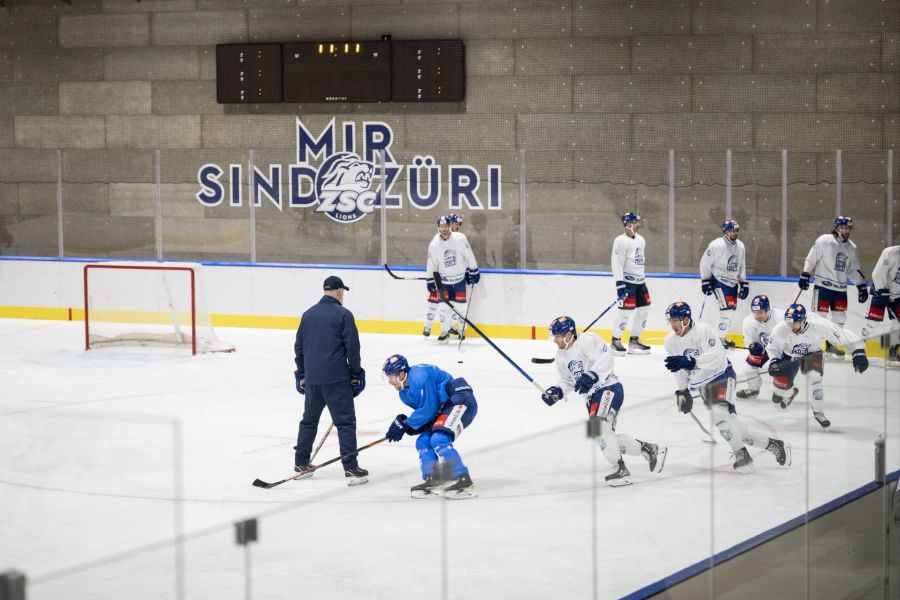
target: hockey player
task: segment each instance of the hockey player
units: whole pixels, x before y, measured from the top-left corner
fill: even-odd
[[[734,469],[741,473],[749,473],[755,470],[753,461],[745,445],[763,448],[772,453],[779,465],[787,466],[791,465],[791,447],[787,442],[767,436],[763,433],[749,426],[740,419],[732,400],[736,376],[716,333],[710,325],[693,321],[689,305],[684,302],[675,302],[666,309],[665,316],[672,330],[665,339],[664,346],[668,355],[665,359],[665,365],[674,374],[677,386],[676,402],[681,412],[687,414],[692,411],[693,399],[691,388],[697,388],[704,403],[711,411],[715,426],[734,451]]]
[[[451,213],[446,216],[450,224],[451,231],[463,235],[461,231],[461,227],[463,223],[463,219],[461,215],[456,213]]]
[[[630,331],[630,339],[627,353],[632,354],[650,354],[650,347],[641,343],[639,337],[645,327],[647,315],[651,303],[649,292],[645,283],[645,240],[638,232],[641,226],[641,217],[633,212],[627,212],[621,217],[625,232],[614,239],[611,258],[612,270],[616,282],[617,300],[617,317],[613,331],[612,346],[615,353],[619,355],[625,354],[626,350],[621,341],[630,317],[634,315]]]
[[[766,295],[756,295],[751,302],[751,313],[744,318],[743,325],[743,332],[744,342],[749,351],[746,361],[751,371],[748,387],[737,392],[736,396],[741,399],[753,399],[758,397],[762,381],[760,370],[764,362],[765,346],[769,342],[774,327],[784,320],[779,312],[771,309],[769,300]],[[773,402],[779,403],[785,400],[776,392],[773,396]],[[793,397],[787,401],[788,405]],[[796,388],[793,393],[797,393]]]
[[[867,338],[872,334],[875,323],[883,322],[886,311],[889,319],[900,319],[900,246],[893,246],[884,249],[879,258],[873,271],[872,276],[874,289],[862,331],[863,339]],[[900,356],[898,356],[898,346],[894,345],[890,347],[888,354],[888,361],[893,364],[900,362]]]
[[[546,389],[541,397],[548,406],[552,406],[573,390],[583,397],[590,417],[598,417],[600,421],[599,445],[605,457],[616,469],[604,478],[609,486],[618,487],[632,484],[629,473],[621,454],[642,456],[647,460],[651,472],[662,472],[668,448],[635,439],[628,435],[615,433],[617,416],[624,400],[624,390],[613,370],[613,351],[597,334],[584,332],[578,335],[573,319],[567,316],[560,316],[549,325],[550,336],[558,348],[554,361],[560,374],[560,379],[557,384]]]
[[[827,318],[829,312],[834,323],[842,328],[846,322],[847,298],[847,281],[856,282],[859,303],[865,303],[869,295],[867,286],[862,275],[859,271],[858,252],[855,243],[850,240],[853,220],[845,216],[838,216],[834,221],[834,226],[830,234],[824,234],[818,237],[805,259],[803,270],[797,282],[801,290],[808,290],[810,278],[814,276],[814,287],[811,305],[814,311]],[[825,351],[834,357],[843,359],[846,353],[826,341]]]
[[[815,420],[826,430],[830,427],[830,421],[824,416],[823,361],[822,346],[824,340],[836,344],[844,344],[853,349],[852,356],[854,370],[862,374],[868,367],[868,360],[859,337],[820,316],[808,315],[805,306],[794,303],[785,311],[784,321],[774,328],[760,366],[770,359],[768,370],[773,379],[775,387],[782,390],[791,390],[798,371],[809,375],[809,384],[811,392],[811,406]],[[781,407],[786,409],[794,395],[785,402],[781,402]]]
[[[718,324],[719,338],[724,348],[733,348],[736,344],[726,337],[738,300],[747,298],[749,291],[749,285],[746,280],[745,247],[738,238],[740,227],[735,220],[727,220],[722,225],[723,236],[712,241],[700,260],[700,273],[702,281],[702,290],[705,295],[715,295],[719,306],[719,320]]]
[[[451,232],[449,218],[441,215],[437,220],[438,232],[429,245],[426,264],[426,272],[429,279],[426,284],[429,293],[426,317],[423,334],[426,338],[430,336],[433,320],[437,315],[441,323],[442,331],[438,341],[446,341],[451,334],[460,336],[459,316],[445,304],[439,304],[436,284],[431,277],[432,273],[439,271],[447,298],[460,305],[467,301],[466,284],[475,285],[480,281],[480,275],[476,261],[467,240],[463,234]]]
[[[388,381],[399,393],[401,401],[414,410],[409,416],[398,414],[384,436],[391,442],[399,441],[405,434],[418,436],[415,443],[419,456],[423,482],[411,488],[411,495],[415,498],[437,497],[443,484],[436,469],[440,460],[450,465],[453,482],[442,490],[448,498],[474,497],[473,484],[468,470],[453,444],[473,421],[477,413],[477,403],[470,385],[462,378],[456,378],[434,365],[424,364],[410,366],[406,358],[397,353],[385,359],[382,370]]]

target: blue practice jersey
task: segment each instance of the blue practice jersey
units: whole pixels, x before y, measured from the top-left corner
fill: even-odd
[[[405,423],[414,429],[419,429],[426,425],[437,417],[441,407],[449,398],[446,388],[447,384],[453,380],[453,376],[434,365],[426,364],[411,366],[408,372],[408,387],[399,392],[400,398],[403,403],[414,410]]]

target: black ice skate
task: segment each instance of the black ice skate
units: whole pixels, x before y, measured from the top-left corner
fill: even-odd
[[[813,411],[813,415],[815,419],[823,429],[828,430],[831,424],[829,420],[825,417],[824,412]]]
[[[625,355],[626,351],[625,347],[621,343],[621,339],[613,337],[611,342],[611,346],[614,354],[620,356]]]
[[[753,390],[748,388],[737,391],[735,394],[737,398],[746,400],[758,398],[759,394],[759,390]],[[773,396],[773,402],[777,402]]]
[[[296,477],[297,480],[309,478],[313,476],[315,472],[315,470],[312,466],[308,465],[304,466],[294,466],[294,471],[302,475]]]
[[[630,485],[633,483],[630,479],[630,473],[625,465],[624,460],[620,459],[618,462],[616,470],[605,477],[605,480],[607,484],[613,487],[617,487]]]
[[[640,442],[641,446],[641,454],[648,462],[650,471],[660,473],[664,466],[667,453],[667,447],[664,446],[660,448],[657,444],[655,444],[644,442]]]
[[[846,354],[844,351],[833,345],[829,341],[825,341],[825,356],[831,359],[836,360],[844,360]]]
[[[349,478],[347,484],[350,486],[360,485],[368,482],[368,476],[369,472],[365,469],[358,467],[352,468],[345,468],[345,477]]]
[[[770,438],[766,450],[773,453],[779,465],[784,466],[790,466],[792,461],[791,448],[790,444],[778,439]]]
[[[783,409],[786,409],[792,402],[799,392],[798,388],[794,387],[786,397],[774,392],[773,391],[772,402],[778,405]]]
[[[739,449],[733,456],[735,460],[732,467],[738,472],[743,474],[752,473],[755,469],[754,463],[746,447]]]
[[[736,343],[728,338],[726,337],[721,339],[721,342],[723,346],[726,350],[731,349],[736,347]]]
[[[418,499],[431,498],[436,498],[440,497],[439,491],[440,483],[438,479],[432,475],[429,475],[422,483],[411,487],[411,497]]]
[[[455,328],[451,327],[448,329],[442,331],[438,338],[438,342],[447,342],[451,335],[459,336],[459,332]]]
[[[431,334],[431,330],[428,328],[424,328],[423,330],[423,334],[422,334],[424,338],[429,338]]]
[[[894,368],[900,367],[900,347],[896,346],[889,347],[888,355],[887,366]]]
[[[641,343],[638,337],[631,337],[629,343],[627,353],[635,355],[642,355],[649,354],[651,350],[649,346]]]
[[[470,474],[464,474],[457,479],[443,490],[444,496],[449,499],[462,499],[473,498],[477,496],[474,492],[474,484],[469,475]]]

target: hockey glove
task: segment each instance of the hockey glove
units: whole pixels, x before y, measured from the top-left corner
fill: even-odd
[[[577,393],[587,393],[599,380],[598,374],[592,371],[585,371],[576,380],[574,388]]]
[[[626,285],[624,281],[616,281],[616,286],[617,300],[620,308],[626,297]]]
[[[749,283],[745,282],[739,282],[738,287],[738,298],[742,300],[747,298],[749,294],[750,288]]]
[[[677,406],[682,413],[687,414],[692,411],[693,399],[689,389],[685,388],[685,389],[676,391],[676,402]]]
[[[798,281],[798,285],[801,290],[807,290],[809,287],[810,273],[806,272],[802,272],[800,276]]]
[[[427,291],[430,293],[437,293],[437,287],[435,282],[434,279],[428,279],[426,282]]]
[[[869,366],[869,362],[865,353],[864,349],[858,349],[852,352],[852,357],[853,367],[855,371],[861,374],[865,372]]]
[[[696,359],[691,356],[676,355],[674,356],[667,356],[665,359],[665,365],[667,369],[674,373],[683,369],[689,371],[694,369],[696,365]]]
[[[881,301],[888,302],[890,299],[890,290],[886,288],[882,288],[884,289],[879,289],[874,291],[874,297]]]
[[[295,378],[295,384],[297,392],[302,395],[305,395],[305,374],[299,370],[294,372]]]
[[[868,285],[864,282],[857,285],[858,293],[858,302],[862,304],[866,302],[869,298],[869,294]]]
[[[556,386],[551,386],[544,391],[541,397],[544,403],[551,406],[563,398],[563,391],[560,387]]]
[[[365,371],[361,367],[359,374],[355,376],[351,376],[352,394],[354,398],[358,396],[365,388],[366,384],[365,375]]]
[[[477,267],[474,270],[466,269],[465,279],[466,283],[470,285],[474,285],[480,282],[480,273]]]
[[[403,414],[398,414],[394,421],[391,424],[385,435],[389,442],[397,442],[401,440],[408,427],[405,422],[407,418],[407,416]]]
[[[769,375],[773,377],[785,374],[784,373],[784,359],[772,359],[769,364],[768,371]]]
[[[761,368],[768,360],[768,356],[763,345],[758,342],[752,342],[748,348],[749,354],[746,359],[746,362],[753,367]]]
[[[701,287],[703,295],[711,295],[714,293],[712,279],[705,279],[701,281]]]

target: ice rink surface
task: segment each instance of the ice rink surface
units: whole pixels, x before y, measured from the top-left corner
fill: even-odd
[[[413,500],[408,488],[420,481],[413,439],[380,444],[360,454],[360,464],[371,472],[369,484],[348,488],[339,464],[324,467],[315,477],[266,490],[250,486],[257,477],[271,482],[291,475],[296,429],[304,404],[293,388],[293,331],[220,329],[219,336],[237,345],[237,353],[191,356],[181,349],[124,348],[84,351],[81,323],[0,319],[0,571],[15,567],[29,577],[29,598],[171,598],[179,585],[188,598],[243,598],[248,557],[253,598],[438,598],[445,588],[447,598],[567,598],[620,597],[792,519],[872,480],[874,438],[887,427],[889,472],[899,467],[897,401],[900,370],[885,370],[877,359],[863,376],[853,372],[850,363],[825,363],[826,411],[833,429],[824,433],[811,417],[802,375],[799,396],[786,411],[771,403],[771,384],[766,380],[759,400],[737,401],[738,413],[751,424],[793,445],[793,466],[783,469],[762,449],[750,449],[758,470],[750,475],[734,474],[727,443],[707,444],[699,427],[674,407],[674,379],[664,367],[662,346],[654,346],[652,355],[617,357],[615,366],[626,393],[617,431],[669,447],[664,472],[652,474],[641,457],[625,457],[635,485],[614,489],[602,482],[610,466],[586,435],[586,409],[577,397],[547,408],[532,385],[482,339],[444,345],[416,336],[362,334],[361,339],[368,386],[357,402],[359,445],[382,438],[392,418],[406,408],[379,374],[382,360],[397,351],[414,363],[429,362],[470,381],[479,404],[478,417],[456,444],[470,471],[480,497],[464,501]],[[500,340],[495,342],[544,387],[556,382],[555,366],[530,364],[530,357],[554,355],[550,341]],[[234,521],[259,516],[259,541],[246,550],[234,544]],[[329,436],[316,463],[338,456],[336,435]],[[708,411],[698,401],[693,412],[710,428]],[[745,352],[728,352],[740,376]],[[171,542],[181,527],[186,537],[181,551]],[[186,566],[181,580],[173,573],[176,563]],[[320,436],[330,422],[324,413]]]

